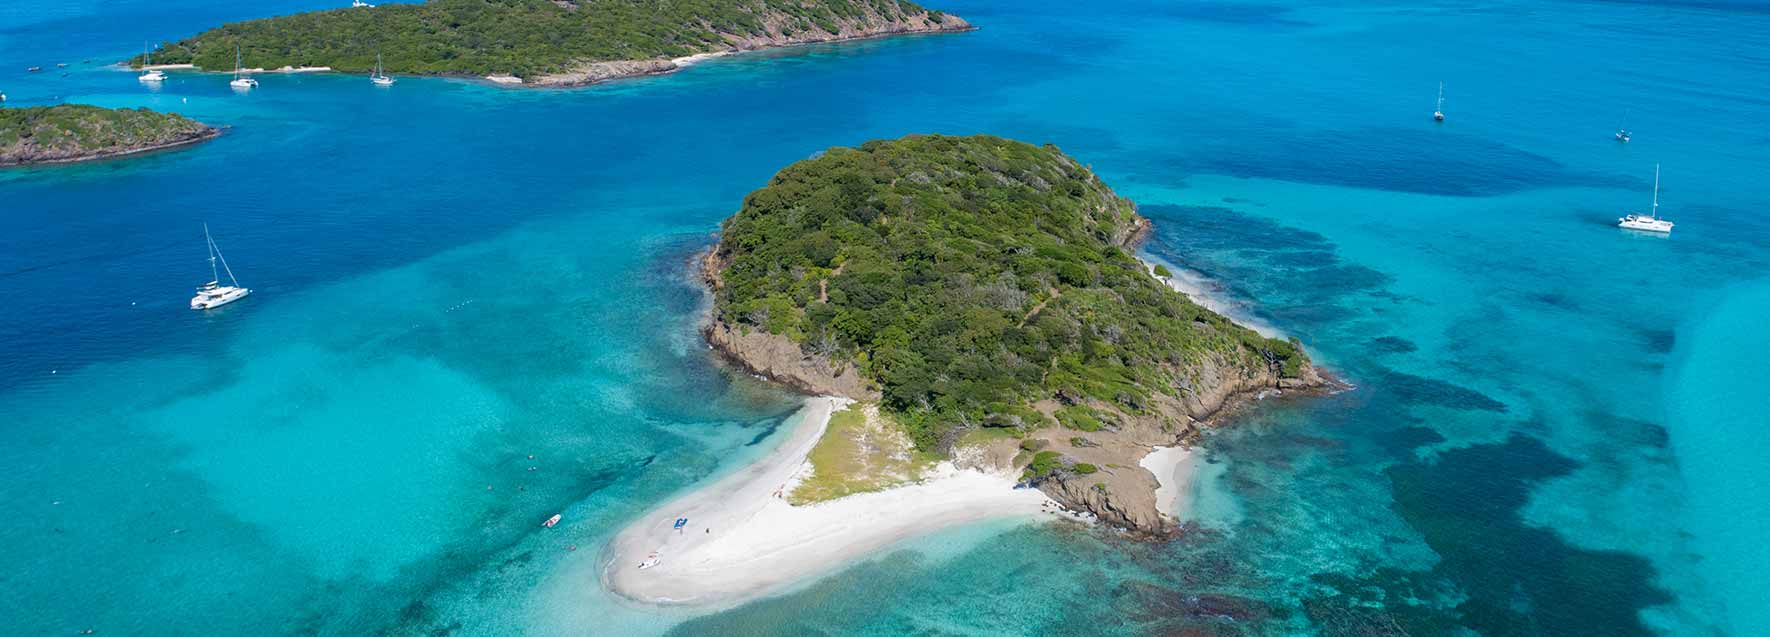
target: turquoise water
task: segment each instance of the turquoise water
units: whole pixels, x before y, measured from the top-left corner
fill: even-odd
[[[0,172],[0,467],[0,582],[15,596],[0,633],[635,634],[1319,633],[1332,634],[1760,634],[1770,630],[1759,574],[1770,568],[1762,461],[1770,411],[1752,382],[1770,370],[1761,318],[1770,313],[1770,153],[1762,126],[1770,17],[1757,4],[1553,2],[1408,5],[1154,3],[954,2],[943,6],[984,27],[975,33],[866,42],[720,59],[671,76],[573,91],[512,91],[460,81],[407,79],[381,90],[354,76],[264,76],[259,91],[236,96],[221,77],[178,74],[156,93],[101,64],[219,21],[336,5],[329,2],[26,2],[0,8],[0,88],[13,106],[66,101],[173,109],[231,129],[204,146],[120,162]],[[791,397],[718,369],[692,331],[702,299],[683,264],[777,167],[830,146],[914,132],[991,133],[1058,145],[1088,163],[1158,223],[1148,253],[1203,273],[1247,315],[1301,337],[1357,390],[1324,399],[1275,402],[1207,439],[1213,498],[1206,524],[1177,542],[1153,546],[1067,527],[985,525],[922,539],[781,596],[707,616],[629,608],[601,593],[595,576],[600,543],[654,501],[764,453],[796,404]],[[191,286],[204,280],[199,223],[207,220],[253,298],[205,316],[183,309]],[[1649,201],[1653,163],[1664,163],[1663,211],[1680,225],[1672,238],[1625,235],[1610,220]],[[1449,122],[1428,118],[1442,79]],[[1609,139],[1625,112],[1634,143]],[[558,511],[567,521],[547,532],[537,522]]]

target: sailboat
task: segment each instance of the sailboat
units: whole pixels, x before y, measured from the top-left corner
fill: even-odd
[[[1439,83],[1438,95],[1433,116],[1435,121],[1441,122],[1445,120],[1445,117],[1442,106],[1444,101],[1443,94],[1443,82]]]
[[[212,272],[212,280],[199,287],[195,296],[191,299],[190,306],[192,310],[209,310],[236,301],[250,294],[251,290],[240,286],[217,245],[213,240],[205,222],[204,229]],[[225,286],[219,284],[219,278],[216,266],[218,260],[222,271],[228,272],[231,285]]]
[[[1674,225],[1673,222],[1662,219],[1657,216],[1659,181],[1660,166],[1656,163],[1655,174],[1654,194],[1651,212],[1645,216],[1634,212],[1619,219],[1618,227],[1627,229],[1670,234]]]
[[[160,82],[166,80],[166,74],[162,71],[155,69],[151,69],[152,64],[151,57],[152,48],[144,42],[144,61],[143,65],[144,71],[137,79],[142,82]]]
[[[242,74],[241,52],[239,46],[236,44],[236,66],[234,79],[230,82],[230,86],[239,89],[249,89],[258,86],[258,81],[251,77]]]
[[[1631,134],[1624,125],[1626,122],[1626,112],[1622,121],[1619,121],[1619,127],[1614,137],[1618,142],[1625,143],[1629,142],[1632,136]]]
[[[378,53],[376,66],[371,78],[372,83],[378,86],[389,86],[393,84],[395,80],[385,74],[383,67],[380,53]]]

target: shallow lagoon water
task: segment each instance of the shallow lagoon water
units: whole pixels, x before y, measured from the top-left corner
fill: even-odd
[[[13,106],[65,101],[172,109],[231,128],[214,143],[128,161],[0,172],[0,459],[13,477],[1,485],[0,577],[25,610],[0,618],[3,631],[538,634],[763,632],[1092,634],[1173,631],[1448,633],[1457,625],[1486,634],[1757,634],[1770,625],[1751,574],[1766,568],[1765,512],[1749,508],[1770,407],[1750,399],[1770,350],[1752,321],[1769,313],[1770,204],[1760,58],[1770,17],[1743,6],[1525,2],[1476,7],[1117,3],[1094,7],[966,0],[943,6],[984,27],[975,33],[866,42],[712,60],[675,75],[572,91],[512,91],[463,81],[404,78],[389,91],[347,75],[264,76],[259,91],[237,96],[222,77],[179,73],[156,92],[98,64],[223,20],[333,5],[314,2],[43,3],[30,0],[0,13],[0,86]],[[1224,468],[1212,479],[1213,515],[1184,540],[1155,547],[1061,526],[985,526],[918,540],[782,596],[707,616],[630,608],[596,586],[599,543],[653,502],[758,455],[794,408],[791,397],[719,370],[692,331],[702,300],[683,264],[776,168],[827,147],[913,132],[990,133],[1058,145],[1092,166],[1158,224],[1147,252],[1205,275],[1243,312],[1305,341],[1357,390],[1322,399],[1272,402],[1206,442]],[[199,222],[208,221],[253,298],[205,316],[182,305],[204,276]],[[1653,162],[1665,164],[1664,211],[1680,225],[1672,238],[1622,234],[1610,220],[1648,203]],[[1446,81],[1448,122],[1429,121],[1437,81]],[[1635,142],[1609,140],[1624,111]],[[69,75],[21,71],[65,60]]]

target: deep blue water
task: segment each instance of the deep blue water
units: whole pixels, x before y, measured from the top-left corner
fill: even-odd
[[[1770,409],[1754,382],[1769,372],[1770,137],[1760,123],[1770,108],[1770,14],[1754,3],[1539,2],[1402,4],[945,2],[982,30],[733,57],[664,77],[569,91],[511,91],[462,81],[409,79],[379,90],[358,76],[268,76],[247,96],[230,92],[223,77],[179,73],[156,92],[103,64],[222,21],[334,6],[333,2],[24,2],[0,6],[0,86],[9,107],[62,101],[175,110],[230,129],[213,143],[124,161],[0,172],[0,299],[0,586],[13,594],[0,633],[641,634],[1137,633],[1606,635],[1770,634],[1770,602],[1757,582],[1768,568]],[[1211,490],[1185,539],[1155,546],[1059,526],[984,525],[914,542],[792,592],[705,617],[628,608],[599,591],[596,547],[651,502],[766,451],[793,398],[718,369],[692,331],[701,298],[683,264],[773,170],[825,148],[916,132],[987,133],[1056,144],[1092,166],[1158,224],[1147,253],[1204,275],[1247,318],[1298,336],[1357,390],[1321,399],[1274,402],[1206,440]],[[183,309],[192,286],[206,279],[200,223],[207,221],[253,298],[205,316]],[[1653,163],[1663,163],[1662,212],[1680,224],[1671,238],[1623,234],[1611,220],[1650,201]],[[1447,123],[1429,120],[1437,82],[1446,82]],[[1637,134],[1628,146],[1609,138],[1622,121]],[[568,521],[548,532],[535,523],[562,510]]]

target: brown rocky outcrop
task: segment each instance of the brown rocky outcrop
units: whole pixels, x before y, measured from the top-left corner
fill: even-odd
[[[1181,399],[1157,395],[1145,414],[1127,414],[1113,406],[1090,401],[1087,405],[1112,417],[1106,429],[1091,433],[1062,428],[1049,428],[1032,433],[1028,438],[1043,441],[1041,450],[1061,453],[1068,466],[1085,463],[1099,468],[1095,473],[1081,473],[1066,469],[1034,482],[1038,488],[1070,509],[1091,512],[1105,523],[1152,537],[1167,537],[1179,529],[1173,520],[1158,510],[1155,493],[1159,484],[1155,476],[1139,464],[1155,447],[1192,446],[1206,428],[1226,423],[1240,407],[1262,397],[1289,392],[1317,392],[1331,387],[1315,368],[1309,368],[1298,378],[1282,378],[1274,371],[1227,366],[1223,361],[1208,361],[1196,366],[1197,378]],[[1054,400],[1037,405],[1042,412],[1052,413],[1061,405]]]
[[[759,34],[718,33],[725,42],[724,47],[706,52],[716,54],[742,52],[807,44],[824,43],[912,34],[968,31],[974,28],[964,19],[954,15],[925,12],[895,16],[882,15],[871,5],[864,5],[862,15],[835,20],[835,33],[817,29],[794,29],[801,19],[781,12],[762,15],[764,32]],[[683,68],[673,58],[587,62],[568,71],[540,76],[522,85],[533,87],[564,87],[583,86],[608,80],[666,74]]]
[[[862,400],[878,400],[880,392],[851,365],[832,363],[828,358],[804,351],[801,345],[786,337],[727,323],[716,316],[709,316],[702,328],[703,335],[709,344],[729,361],[747,371],[812,395],[833,395]],[[711,290],[718,290],[722,285],[719,275],[722,265],[716,249],[703,254],[699,259],[703,280]]]

